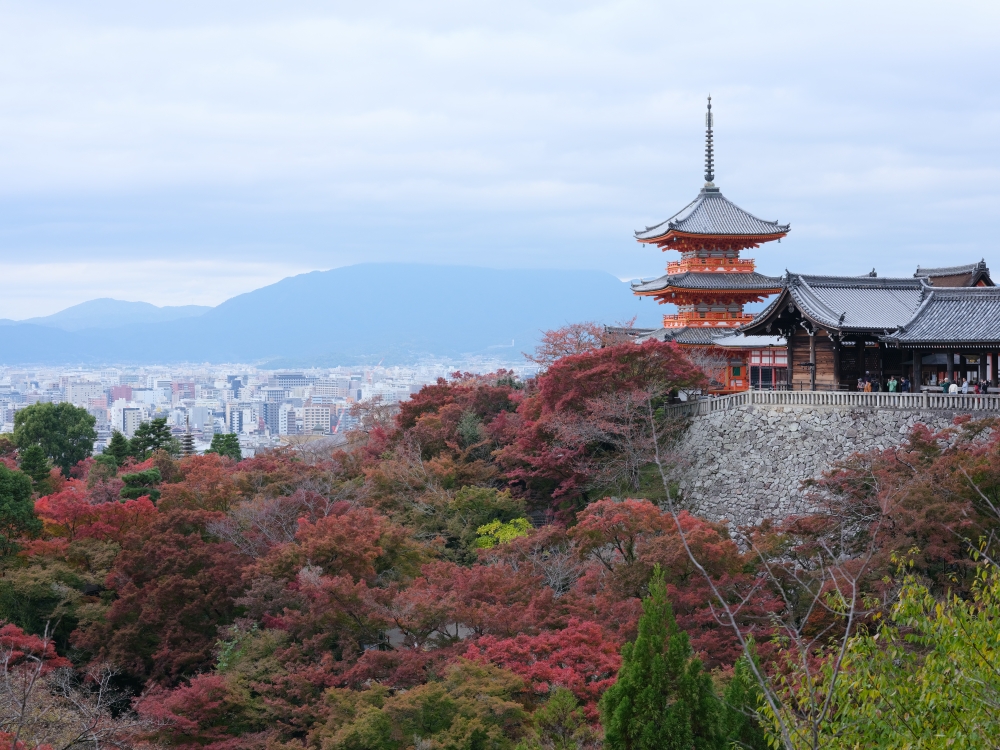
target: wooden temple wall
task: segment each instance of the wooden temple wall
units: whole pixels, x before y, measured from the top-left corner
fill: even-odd
[[[803,364],[810,362],[810,338],[814,339],[816,371],[816,389],[835,389],[838,381],[835,375],[837,355],[834,344],[822,329],[817,331],[814,337],[810,337],[803,329],[789,337],[789,369],[792,379],[792,389],[797,390],[809,390],[811,385],[811,369]]]

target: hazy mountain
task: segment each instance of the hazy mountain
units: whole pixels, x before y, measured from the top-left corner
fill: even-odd
[[[58,328],[65,331],[77,331],[87,329],[115,328],[131,325],[164,322],[199,316],[213,308],[206,306],[191,305],[158,307],[147,302],[131,302],[104,298],[89,301],[72,306],[49,316],[32,318],[20,321],[0,320],[2,325],[26,324]]]
[[[345,363],[385,359],[386,363],[410,361],[424,355],[494,354],[520,360],[520,352],[533,348],[540,331],[578,321],[591,320],[611,324],[639,315],[638,325],[657,325],[662,307],[633,297],[627,284],[606,273],[595,271],[503,270],[468,267],[397,264],[365,264],[300,275],[231,299],[193,318],[111,328],[91,328],[69,333],[26,323],[0,329],[0,362],[8,364],[35,363],[255,362],[293,365]]]

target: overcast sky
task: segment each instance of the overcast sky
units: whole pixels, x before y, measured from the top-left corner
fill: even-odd
[[[633,241],[633,230],[661,221],[693,199],[702,183],[704,97],[711,92],[716,116],[717,183],[729,199],[762,218],[792,223],[790,238],[756,251],[760,271],[912,274],[916,265],[949,265],[986,259],[1000,275],[1000,146],[1000,43],[1000,2],[585,2],[336,2],[172,0],[168,2],[0,2],[0,317],[26,318],[100,296],[165,304],[212,304],[292,274],[368,261],[411,261],[491,266],[603,269],[624,279],[661,275],[666,254]]]

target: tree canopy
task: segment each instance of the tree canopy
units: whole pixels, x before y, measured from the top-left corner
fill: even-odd
[[[237,461],[242,459],[242,453],[239,442],[238,435],[227,433],[218,433],[213,435],[210,447],[206,452],[213,453],[230,458]]]
[[[42,523],[35,515],[32,497],[32,481],[24,472],[11,470],[0,463],[0,555],[8,555],[16,548],[17,540],[23,537],[35,535],[42,530]]]
[[[720,730],[721,707],[714,693],[710,676],[702,670],[701,662],[693,656],[687,634],[678,629],[667,596],[662,569],[656,565],[649,586],[649,594],[642,602],[643,615],[639,618],[637,639],[622,648],[622,663],[616,683],[608,688],[601,700],[601,714],[605,732],[605,747],[609,750],[714,750],[723,748],[723,737]]]
[[[176,441],[166,423],[166,417],[161,417],[139,424],[129,444],[129,454],[142,461],[157,450],[173,448]],[[173,452],[176,456],[177,450],[167,452]]]
[[[672,461],[668,442],[686,426],[665,416],[670,393],[704,381],[682,350],[670,343],[611,344],[552,359],[543,375],[523,381],[506,371],[482,375],[456,372],[396,406],[382,405],[338,446],[289,446],[241,458],[237,435],[219,436],[213,453],[182,457],[146,447],[136,456],[120,434],[101,457],[79,461],[65,478],[39,444],[0,445],[0,666],[0,706],[22,706],[26,684],[39,711],[6,712],[0,750],[13,734],[62,748],[88,715],[102,734],[86,741],[95,750],[155,746],[177,750],[320,748],[562,750],[685,748],[966,747],[996,732],[997,552],[1000,529],[1000,431],[993,420],[963,421],[937,433],[917,424],[902,446],[850,456],[816,481],[815,511],[739,530],[684,510],[653,460]]]
[[[46,456],[68,477],[73,466],[91,455],[97,435],[95,429],[96,419],[85,410],[68,403],[38,403],[19,410],[15,413],[13,439],[17,446],[22,449],[32,445],[39,445]]]

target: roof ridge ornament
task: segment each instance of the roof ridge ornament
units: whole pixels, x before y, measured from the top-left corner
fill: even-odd
[[[714,118],[712,112],[711,97],[709,94],[708,98],[707,111],[705,116],[706,130],[706,147],[705,170],[705,178],[706,182],[705,187],[709,188],[714,187],[714,159],[713,132]]]

